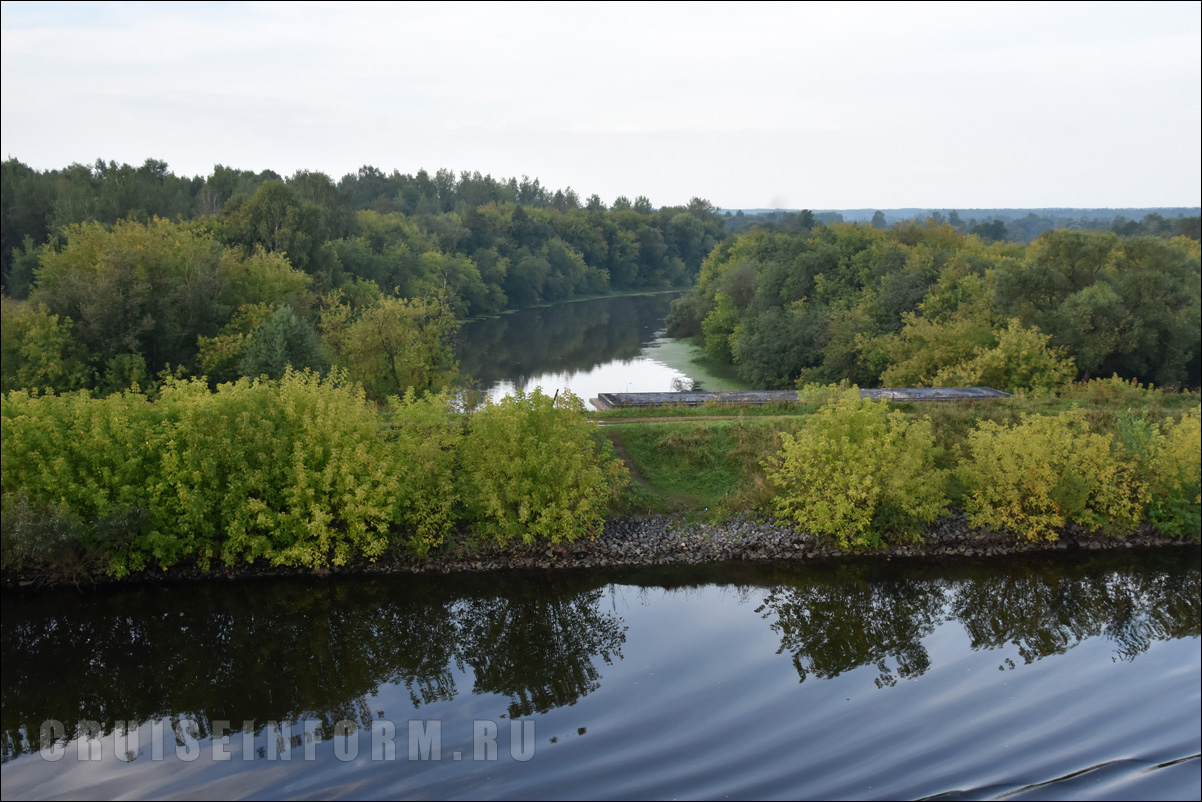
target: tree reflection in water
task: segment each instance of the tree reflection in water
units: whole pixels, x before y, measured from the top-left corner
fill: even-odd
[[[639,296],[627,296],[566,303],[531,309],[467,323],[461,332],[458,352],[461,372],[487,388],[500,381],[512,381],[521,386],[532,377],[545,373],[586,371],[604,362],[634,359],[662,327],[674,292]]]
[[[99,721],[106,733],[116,721],[182,716],[196,720],[201,738],[210,736],[212,722],[253,720],[260,729],[268,721],[319,720],[325,733],[343,719],[368,727],[373,717],[367,699],[386,683],[406,687],[414,707],[456,698],[455,667],[472,667],[476,692],[508,695],[511,717],[571,704],[598,687],[601,675],[595,662],[618,659],[626,630],[619,616],[602,610],[600,583],[553,579],[520,583],[490,577],[469,583],[404,579],[325,582],[282,582],[108,592],[82,598],[69,592],[12,598],[5,602],[3,631],[5,759],[37,746],[40,721]],[[20,745],[22,729],[31,741]]]
[[[1196,559],[1183,561],[1176,549],[1167,553],[1105,556],[1068,562],[1060,558],[1036,557],[1005,563],[978,563],[965,567],[913,571],[903,579],[889,563],[870,561],[837,563],[814,568],[802,581],[781,582],[768,591],[759,611],[781,639],[780,653],[790,653],[800,679],[834,677],[864,665],[875,665],[881,673],[875,682],[880,688],[928,671],[931,659],[922,642],[941,623],[956,622],[965,628],[974,650],[1000,648],[1012,643],[1026,663],[1065,652],[1089,638],[1103,637],[1115,643],[1115,659],[1131,661],[1156,641],[1200,635],[1200,572]]]
[[[632,585],[642,603],[626,612],[635,627],[661,594],[719,594],[735,605],[752,597],[803,681],[829,679],[864,666],[875,666],[879,688],[929,671],[932,659],[924,642],[942,624],[959,624],[973,651],[1013,647],[1027,664],[1066,651],[1089,638],[1113,641],[1115,660],[1132,661],[1158,640],[1199,637],[1201,612],[1198,549],[1069,557],[1064,555],[968,563],[852,561],[797,566],[748,564],[626,571],[617,585],[600,575],[512,573],[451,577],[357,577],[323,580],[287,580],[96,591],[7,594],[3,606],[3,760],[37,748],[40,722],[98,721],[107,733],[117,720],[195,719],[200,739],[210,735],[213,722],[318,720],[326,733],[341,719],[371,726],[371,698],[386,687],[404,688],[414,709],[460,697],[456,679],[471,669],[474,694],[498,694],[508,699],[508,715],[516,719],[568,706],[602,687],[602,667],[622,658],[628,623],[606,597]],[[729,659],[734,676],[743,657],[707,645],[716,665]]]

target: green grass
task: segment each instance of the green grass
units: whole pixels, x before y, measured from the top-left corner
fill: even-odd
[[[632,481],[623,503],[627,512],[683,512],[709,517],[721,517],[741,511],[767,512],[775,494],[764,475],[761,462],[780,451],[780,432],[798,430],[815,405],[798,403],[757,406],[711,404],[694,407],[679,406],[613,410],[593,414],[594,419],[606,421],[605,432],[621,443],[634,470],[646,482]],[[968,435],[981,421],[1016,424],[1024,413],[1054,415],[1078,405],[1084,409],[1092,430],[1102,433],[1117,433],[1120,420],[1128,415],[1158,420],[1177,417],[1199,401],[1199,392],[1173,393],[1134,387],[1118,382],[1096,382],[1084,387],[1075,384],[1059,397],[1037,398],[1022,397],[955,403],[944,402],[904,403],[891,405],[912,416],[930,416],[939,449],[937,468],[953,468],[965,454]],[[963,490],[954,476],[948,489],[953,505],[960,506]],[[680,422],[621,423],[630,418],[675,418]]]
[[[1174,417],[1199,402],[1200,393],[1147,390],[1114,393],[1103,388],[1074,386],[1059,396],[1038,398],[1016,397],[956,402],[892,402],[891,407],[913,415],[929,415],[937,421],[945,421],[954,427],[956,421],[969,428],[980,420],[1008,421],[1018,419],[1022,413],[1056,415],[1077,405],[1085,409],[1091,420],[1105,428],[1124,413],[1146,414],[1150,418]],[[592,419],[603,421],[637,418],[762,417],[805,416],[817,411],[816,403],[772,403],[760,405],[708,402],[697,406],[675,405],[624,408],[590,412]]]
[[[817,406],[813,404],[789,403],[771,403],[762,405],[707,402],[698,406],[672,405],[645,407],[632,407],[593,412],[589,415],[596,420],[617,420],[633,418],[661,418],[670,417],[689,418],[718,416],[736,418],[740,417],[801,416],[811,414],[817,410]]]
[[[745,510],[762,510],[771,497],[760,463],[780,449],[779,432],[797,430],[799,423],[787,420],[736,420],[687,423],[614,425],[606,428],[607,433],[619,439],[635,469],[650,487],[639,487],[645,504],[648,496],[657,497],[662,507],[716,517]]]

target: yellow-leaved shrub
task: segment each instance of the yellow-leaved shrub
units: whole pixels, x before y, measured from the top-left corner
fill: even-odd
[[[410,547],[420,555],[440,546],[456,521],[459,506],[460,492],[456,479],[459,452],[464,434],[464,416],[449,414],[450,400],[446,394],[432,394],[419,398],[411,387],[403,399],[393,396],[388,401],[391,425],[387,432],[393,469],[398,477],[397,522]]]
[[[145,547],[164,565],[186,556],[197,559],[203,567],[215,557],[228,564],[264,558],[275,565],[340,566],[357,556],[376,558],[388,548],[390,530],[397,518],[397,500],[402,479],[385,440],[378,435],[380,418],[360,387],[336,372],[325,378],[289,369],[279,382],[246,379],[219,386],[214,394],[198,380],[166,386],[159,403],[172,412],[166,428],[156,506],[165,512],[170,524],[149,534]]]
[[[1178,420],[1169,422],[1160,427],[1152,438],[1147,451],[1147,474],[1151,497],[1150,518],[1161,532],[1175,537],[1190,536],[1197,539],[1202,535],[1202,406],[1196,406]]]
[[[153,489],[161,469],[162,431],[160,409],[139,393],[127,392],[96,400],[84,392],[39,396],[26,391],[14,391],[3,395],[0,446],[3,464],[2,480],[3,540],[0,549],[5,567],[18,567],[26,563],[53,563],[63,567],[89,553],[88,567],[122,573],[123,559],[134,540],[165,519],[153,504]]]
[[[1076,408],[1053,416],[1025,414],[1019,423],[1010,426],[984,420],[968,437],[968,457],[957,470],[966,487],[965,502],[972,525],[1012,531],[1019,539],[1055,541],[1058,537],[1058,529],[1071,521],[1093,530],[1118,534],[1128,531],[1141,519],[1148,492],[1127,455],[1114,447],[1112,436],[1090,432],[1083,410]]]
[[[616,491],[629,480],[625,465],[613,455],[611,444],[588,419],[581,401],[569,392],[553,398],[536,389],[528,394],[518,390],[498,402],[491,402],[472,415],[469,430],[462,443],[461,456],[467,484],[465,501],[476,531],[501,543],[517,540],[530,544],[541,538],[556,544],[601,532],[604,513]]]
[[[833,536],[842,548],[872,548],[899,537],[916,538],[922,526],[933,522],[947,506],[945,473],[935,467],[936,447],[929,419],[910,420],[898,411],[890,412],[887,403],[861,398],[858,389],[852,388],[808,418],[797,435],[783,433],[781,454],[765,463],[767,477],[780,490],[775,504],[777,514],[814,533]]]

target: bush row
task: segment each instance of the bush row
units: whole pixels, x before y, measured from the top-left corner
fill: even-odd
[[[914,539],[950,505],[949,487],[955,482],[972,525],[1013,532],[1018,539],[1055,541],[1061,528],[1070,523],[1113,535],[1127,534],[1145,519],[1168,536],[1199,538],[1202,495],[1200,426],[1202,407],[1196,405],[1179,418],[1157,422],[1142,414],[1120,414],[1114,432],[1092,431],[1084,411],[1076,406],[1055,415],[1021,414],[1015,422],[980,421],[968,435],[961,454],[942,454],[929,418],[912,418],[850,390],[821,407],[795,434],[782,434],[782,451],[763,465],[777,492],[775,512],[813,532],[834,537],[842,548],[867,548]]]
[[[193,560],[202,567],[264,562],[286,566],[335,566],[401,549],[422,554],[439,545],[460,524],[496,542],[568,541],[600,531],[605,506],[624,480],[624,469],[574,396],[516,395],[466,415],[451,414],[447,396],[393,398],[383,417],[358,386],[336,372],[325,377],[290,371],[279,381],[245,379],[210,390],[203,381],[170,382],[155,401],[133,391],[96,400],[83,394],[37,396],[20,390],[3,396],[3,557],[5,568],[86,556],[116,575]]]

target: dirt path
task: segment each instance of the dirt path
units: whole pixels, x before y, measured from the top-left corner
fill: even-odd
[[[605,434],[614,446],[616,454],[624,462],[630,473],[631,478],[645,489],[649,494],[662,499],[681,510],[690,508],[694,506],[696,499],[681,494],[668,492],[654,487],[638,470],[635,464],[628,454],[618,432],[610,431]]]
[[[631,478],[643,486],[651,492],[656,492],[650,483],[640,473],[626,451],[620,436],[617,432],[608,432],[606,435],[613,445],[618,456],[624,462],[630,473]]]

